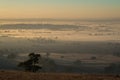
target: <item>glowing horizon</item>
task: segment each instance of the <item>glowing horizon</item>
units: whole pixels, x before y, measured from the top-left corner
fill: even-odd
[[[63,18],[72,19],[89,18],[101,18],[99,19],[108,18],[120,18],[120,4],[119,6],[120,0],[94,0],[96,1],[90,0],[11,0],[13,1],[7,0],[0,0],[0,18]]]

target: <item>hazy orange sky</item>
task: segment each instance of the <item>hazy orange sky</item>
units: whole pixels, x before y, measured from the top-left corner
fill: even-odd
[[[108,18],[120,18],[120,0],[0,0],[0,18],[65,18],[72,19],[95,18],[101,18],[99,19]]]

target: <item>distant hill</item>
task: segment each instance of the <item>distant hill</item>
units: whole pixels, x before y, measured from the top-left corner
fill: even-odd
[[[64,25],[50,24],[3,24],[5,25],[0,25],[0,29],[43,29],[56,30],[69,30],[67,29],[72,30],[77,30],[81,28],[81,29],[86,28],[86,26],[82,26],[72,25]]]

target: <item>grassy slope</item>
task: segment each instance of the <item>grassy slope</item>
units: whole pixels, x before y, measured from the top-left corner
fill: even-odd
[[[95,75],[81,74],[66,74],[62,73],[64,74],[54,73],[36,73],[24,72],[10,71],[0,71],[0,80],[120,80],[120,77],[115,75]]]

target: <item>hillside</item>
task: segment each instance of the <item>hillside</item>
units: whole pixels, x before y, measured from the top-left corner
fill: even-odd
[[[0,71],[0,80],[120,80],[120,76],[118,75],[97,75],[83,74],[72,74],[58,73],[35,73],[25,72],[11,71]]]

